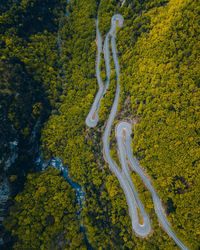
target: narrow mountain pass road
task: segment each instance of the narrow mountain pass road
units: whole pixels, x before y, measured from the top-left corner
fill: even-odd
[[[126,173],[123,173],[116,164],[111,157],[110,154],[109,137],[110,137],[112,125],[116,114],[119,101],[120,90],[119,79],[119,65],[118,61],[115,41],[116,33],[116,24],[122,27],[123,23],[123,17],[118,14],[112,17],[111,22],[111,28],[109,32],[111,35],[111,44],[113,59],[115,67],[117,81],[117,85],[115,97],[111,111],[108,120],[103,137],[103,144],[104,150],[105,160],[109,165],[111,169],[114,173],[118,179],[121,186],[125,194],[129,210],[129,214],[131,218],[132,222],[132,227],[135,232],[138,236],[144,237],[149,234],[151,229],[150,222],[149,218],[145,211],[143,206],[139,200],[137,193],[132,183],[128,179]],[[109,52],[109,43],[105,40],[104,51],[104,55],[105,61],[108,62],[110,56],[108,52]],[[110,79],[110,64],[106,63],[107,81],[111,80]],[[139,211],[143,218],[143,223],[144,224],[140,225],[138,216],[137,209],[138,207]],[[106,85],[110,85],[107,82]]]
[[[115,128],[115,132],[117,140],[120,158],[121,162],[123,158],[123,163],[124,173],[125,171],[128,176],[129,174],[128,162],[132,170],[136,172],[140,177],[143,181],[144,183],[151,193],[154,205],[154,208],[157,215],[160,223],[167,233],[175,242],[181,249],[188,249],[176,236],[174,232],[171,230],[169,222],[168,222],[166,217],[159,197],[155,191],[151,183],[143,171],[138,165],[135,160],[132,154],[131,147],[131,132],[132,134],[131,124],[126,122],[119,122]]]
[[[145,211],[144,207],[138,197],[137,192],[131,180],[128,164],[130,165],[132,169],[141,177],[144,183],[150,191],[153,199],[155,211],[162,226],[168,234],[181,249],[188,249],[176,236],[174,232],[171,229],[163,210],[160,199],[156,193],[152,185],[149,180],[138,165],[132,155],[131,146],[131,125],[126,122],[120,122],[116,127],[115,131],[118,145],[121,167],[120,169],[110,156],[110,152],[109,137],[110,139],[112,125],[114,121],[119,101],[120,91],[119,79],[120,71],[116,48],[116,26],[122,26],[124,21],[122,16],[116,13],[111,20],[111,28],[105,39],[103,51],[105,60],[106,70],[106,82],[104,87],[100,75],[100,71],[99,67],[100,63],[102,47],[102,41],[100,33],[98,29],[98,17],[96,22],[97,40],[97,56],[96,71],[99,89],[91,109],[86,119],[86,123],[88,127],[95,127],[98,122],[98,112],[100,105],[100,100],[106,92],[109,86],[110,80],[110,72],[111,74],[110,65],[109,38],[111,43],[112,53],[116,74],[117,83],[115,96],[111,111],[109,116],[103,136],[103,143],[104,157],[111,170],[116,176],[124,192],[127,202],[130,217],[131,217],[133,231],[140,237],[146,237],[151,231],[150,219]],[[138,210],[142,218],[142,223],[139,221]]]
[[[104,88],[103,82],[100,75],[100,64],[102,48],[102,40],[99,29],[98,28],[98,19],[97,17],[96,24],[96,31],[97,41],[96,39],[97,47],[97,55],[96,70],[96,74],[97,80],[99,87],[99,89],[96,96],[89,113],[85,121],[88,127],[94,127],[97,125],[99,118],[98,113],[100,105],[100,101],[103,96]]]

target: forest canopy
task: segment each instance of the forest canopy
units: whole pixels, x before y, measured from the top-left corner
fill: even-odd
[[[83,187],[86,197],[83,213],[83,220],[89,244],[95,249],[178,249],[174,242],[160,226],[155,213],[150,193],[135,173],[131,174],[139,196],[151,220],[153,230],[149,237],[142,239],[133,234],[125,197],[115,176],[109,171],[102,154],[102,136],[115,92],[115,74],[113,70],[111,84],[107,93],[101,103],[100,114],[100,122],[96,128],[88,129],[84,123],[98,89],[95,71],[96,49],[96,34],[95,23],[98,10],[100,31],[103,39],[110,28],[110,21],[113,14],[120,13],[124,18],[124,25],[117,33],[116,41],[120,67],[120,107],[114,124],[121,120],[134,120],[132,148],[134,155],[145,170],[161,199],[171,226],[179,238],[191,249],[199,249],[200,241],[199,191],[200,145],[199,139],[200,101],[199,89],[200,85],[200,5],[198,0],[128,0],[124,1],[110,0],[72,0],[65,10],[65,1],[33,0],[35,1],[7,1],[5,5],[1,4],[1,63],[0,104],[6,108],[0,117],[4,128],[3,144],[3,153],[7,152],[9,141],[19,135],[20,160],[11,172],[20,176],[24,180],[27,173],[34,170],[30,162],[32,135],[35,124],[40,120],[38,138],[41,132],[41,145],[43,156],[49,159],[53,156],[61,158],[69,170],[69,175]],[[16,196],[10,215],[4,226],[13,232],[16,248],[24,248],[29,244],[34,248],[46,246],[54,248],[58,238],[67,248],[84,247],[83,235],[80,231],[80,221],[76,221],[74,195],[70,187],[55,169],[28,175],[24,190]],[[111,139],[112,156],[117,160],[117,152],[113,129]],[[101,60],[102,79],[105,80],[105,61]],[[32,215],[41,223],[34,225]],[[7,130],[4,124],[8,124]]]
[[[48,249],[61,247],[63,250],[66,246],[69,249],[73,249],[82,247],[86,249],[84,241],[84,236],[80,229],[80,225],[79,221],[75,219],[76,215],[75,200],[75,192],[61,175],[60,171],[55,169],[49,169],[41,173],[31,174],[27,175],[27,180],[23,191],[16,196],[14,205],[10,209],[10,216],[3,222],[7,230],[11,231],[13,236],[17,236],[17,240],[14,245],[14,249]]]
[[[200,126],[199,120],[200,116],[200,93],[199,89],[200,69],[200,28],[199,1],[187,1],[183,0],[179,1],[172,0],[163,8],[155,8],[144,14],[144,20],[151,20],[143,24],[144,28],[139,37],[134,37],[134,32],[128,35],[129,31],[126,26],[120,33],[118,39],[118,47],[121,54],[121,73],[122,99],[130,95],[130,102],[131,106],[130,111],[133,115],[139,121],[135,128],[133,142],[133,150],[135,155],[142,165],[152,177],[152,181],[164,203],[168,206],[168,213],[169,219],[174,228],[192,249],[197,249],[200,243],[198,234],[200,226],[199,221],[200,216],[197,204],[200,196],[199,175],[200,166],[199,162],[200,156],[199,138]],[[133,22],[132,30],[136,24]],[[134,42],[134,46],[128,47]]]

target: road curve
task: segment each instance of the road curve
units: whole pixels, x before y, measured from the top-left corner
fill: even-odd
[[[99,86],[99,90],[95,98],[94,102],[86,120],[87,127],[96,127],[98,120],[98,112],[100,104],[100,100],[106,92],[109,86],[110,76],[111,71],[110,67],[109,40],[111,36],[111,44],[112,52],[116,73],[117,84],[115,98],[113,104],[103,136],[103,146],[105,161],[109,164],[110,168],[116,176],[125,194],[132,223],[132,227],[136,234],[142,237],[147,236],[150,232],[151,229],[149,217],[145,211],[143,206],[138,197],[134,186],[132,182],[127,164],[129,163],[130,167],[140,176],[147,187],[150,190],[154,204],[155,211],[161,224],[168,234],[181,249],[188,249],[176,236],[171,229],[163,210],[160,200],[149,180],[138,165],[132,155],[131,148],[131,124],[124,122],[120,122],[116,127],[116,136],[119,150],[120,162],[122,166],[122,169],[119,168],[110,156],[109,138],[111,133],[111,129],[117,110],[120,92],[119,77],[119,65],[118,61],[115,41],[116,31],[116,25],[123,26],[123,17],[116,13],[111,20],[111,28],[105,39],[104,46],[104,55],[106,67],[106,83],[104,88],[100,75],[100,71],[99,67],[102,48],[102,42],[100,33],[98,29],[98,18],[96,24],[98,53],[97,54],[96,73]],[[142,217],[143,223],[140,225],[137,210],[138,209]]]
[[[100,101],[103,96],[104,87],[100,74],[100,64],[102,48],[102,40],[100,32],[98,28],[98,18],[97,16],[96,24],[97,48],[97,54],[96,71],[96,75],[99,87],[99,89],[96,96],[89,113],[85,121],[88,127],[95,127],[97,124],[99,119],[98,112],[100,105]]]
[[[111,44],[113,59],[115,67],[117,83],[115,98],[112,107],[108,120],[103,137],[103,144],[105,160],[109,165],[111,169],[114,173],[118,179],[121,186],[125,194],[129,210],[129,214],[131,218],[132,222],[132,227],[136,234],[142,237],[147,236],[150,232],[151,228],[150,223],[148,216],[144,210],[144,208],[139,199],[135,190],[134,186],[128,181],[127,176],[125,172],[121,171],[113,160],[110,156],[110,151],[109,140],[111,129],[117,110],[119,99],[120,92],[119,79],[119,65],[118,61],[115,41],[116,31],[116,21],[118,21],[118,25],[121,26],[123,25],[123,17],[118,14],[112,17],[111,22],[111,28],[109,32],[111,36]],[[109,54],[109,43],[105,39],[104,50],[104,56],[106,64],[106,72],[107,80],[109,83],[110,73],[110,64],[108,64],[110,55]],[[137,208],[139,209],[141,214],[143,218],[143,224],[141,225],[138,217]],[[106,85],[110,85],[107,82]]]
[[[167,233],[175,242],[181,249],[188,249],[176,236],[174,232],[171,229],[166,217],[159,197],[155,191],[151,183],[143,171],[138,165],[135,160],[132,154],[131,147],[131,135],[132,131],[131,128],[131,124],[130,124],[126,122],[119,122],[116,126],[115,130],[118,146],[120,158],[121,160],[123,157],[125,171],[128,175],[129,174],[128,163],[131,168],[139,175],[151,193],[152,198],[154,203],[154,208],[160,222],[163,227]]]

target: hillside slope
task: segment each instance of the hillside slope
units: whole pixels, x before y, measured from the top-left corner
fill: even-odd
[[[155,8],[144,14],[144,19],[148,20],[148,24],[144,29],[134,46],[124,46],[124,44],[131,44],[133,38],[129,29],[125,27],[120,33],[119,40],[119,49],[121,53],[121,73],[122,99],[130,96],[131,107],[130,112],[139,121],[135,128],[133,142],[133,150],[138,160],[152,178],[153,183],[166,206],[169,219],[175,231],[179,233],[180,237],[185,240],[192,249],[196,249],[200,246],[199,237],[199,211],[198,207],[200,194],[199,177],[199,159],[200,155],[199,140],[200,97],[199,92],[200,80],[200,30],[199,26],[200,18],[199,14],[200,6],[197,1],[182,1],[171,0],[165,7]]]

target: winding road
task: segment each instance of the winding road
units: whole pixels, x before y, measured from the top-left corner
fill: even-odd
[[[104,88],[104,87],[100,74],[100,64],[102,48],[102,40],[99,29],[98,28],[98,19],[97,17],[96,23],[96,27],[97,45],[97,55],[96,70],[96,74],[99,87],[99,89],[96,96],[92,106],[88,115],[86,119],[86,123],[88,127],[94,127],[97,125],[99,118],[98,113],[100,105],[100,101],[103,96]]]
[[[116,176],[124,192],[127,202],[133,230],[138,236],[143,237],[147,236],[151,231],[151,227],[150,220],[141,202],[138,197],[137,192],[133,184],[131,179],[128,165],[140,176],[151,193],[154,204],[155,211],[162,226],[168,234],[181,249],[188,249],[176,236],[174,232],[171,229],[164,212],[161,202],[152,185],[141,168],[137,164],[132,155],[131,146],[131,124],[124,122],[119,122],[115,129],[119,153],[121,168],[119,168],[110,156],[110,150],[109,139],[113,122],[116,114],[120,95],[119,74],[119,64],[117,56],[115,37],[116,39],[116,26],[123,26],[123,17],[116,13],[111,20],[111,28],[105,39],[104,46],[104,55],[106,67],[106,79],[105,88],[100,75],[100,71],[99,67],[100,63],[102,48],[102,41],[100,33],[98,29],[98,17],[96,22],[97,42],[97,54],[96,73],[99,86],[99,89],[91,109],[86,119],[86,123],[88,127],[95,127],[99,121],[98,112],[100,105],[100,101],[103,97],[109,87],[111,70],[110,68],[109,40],[111,37],[111,45],[113,58],[115,67],[117,84],[115,97],[109,117],[103,136],[103,148],[105,161],[108,163],[111,170]],[[139,217],[139,213],[142,218],[142,223]]]
[[[115,130],[118,146],[120,158],[121,163],[124,170],[129,176],[129,172],[128,163],[131,168],[134,171],[139,175],[151,193],[154,205],[154,208],[157,215],[160,223],[167,233],[175,242],[181,249],[188,249],[176,236],[174,232],[171,229],[166,217],[159,197],[156,193],[152,185],[147,177],[143,171],[138,165],[135,160],[132,154],[131,147],[131,135],[132,131],[131,128],[131,124],[130,124],[126,122],[119,122],[116,127]]]

